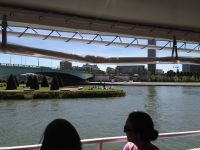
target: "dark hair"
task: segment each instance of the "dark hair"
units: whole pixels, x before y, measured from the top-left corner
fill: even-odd
[[[44,135],[44,136],[40,150],[82,150],[82,148],[80,138],[76,130],[71,123],[66,120],[62,119],[57,119],[48,124],[48,125],[45,130]]]
[[[142,139],[150,141],[156,140],[158,136],[158,131],[154,129],[154,125],[152,119],[147,113],[140,111],[135,111],[130,113],[127,120],[130,121],[131,124],[134,131],[134,132],[139,133]]]

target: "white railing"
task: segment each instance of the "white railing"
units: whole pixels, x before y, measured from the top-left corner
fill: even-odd
[[[99,138],[87,139],[81,140],[82,144],[83,145],[98,144],[98,150],[102,150],[103,148],[103,144],[107,143],[111,143],[126,142],[127,140],[126,136],[118,136],[116,137],[111,137]],[[159,139],[166,138],[184,137],[187,136],[196,136],[200,135],[200,130],[196,130],[198,131],[191,131],[179,132],[167,133],[163,133],[159,134]],[[0,150],[38,150],[41,145],[42,144],[36,144],[34,145],[27,145],[21,146],[5,147],[0,147]],[[193,150],[197,150],[196,148],[194,149],[190,149]]]

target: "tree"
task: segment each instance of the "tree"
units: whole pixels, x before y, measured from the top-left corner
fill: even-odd
[[[51,86],[50,90],[59,90],[59,85],[58,78],[56,76],[52,79]]]
[[[191,76],[190,79],[191,82],[195,82],[196,80],[195,81],[195,76]]]
[[[180,72],[180,73],[181,78],[184,74],[183,72]]]
[[[179,78],[180,74],[179,69],[178,68],[176,74]]]
[[[178,76],[177,75],[173,77],[173,81],[178,82],[179,80]]]
[[[41,83],[41,87],[49,87],[49,84],[45,75],[42,79]]]
[[[155,75],[151,75],[150,78],[151,83],[153,80],[153,82],[157,80],[156,79]]]
[[[11,74],[8,79],[7,83],[6,90],[12,90],[17,89],[16,81],[15,80],[12,74]]]
[[[173,70],[169,70],[168,72],[167,70],[167,76],[171,77],[172,75],[173,77],[174,71]]]
[[[38,90],[39,88],[39,84],[37,76],[33,76],[33,84],[31,88],[32,89]]]
[[[107,67],[106,72],[108,74],[115,74],[115,69],[110,67]]]
[[[33,83],[33,79],[31,75],[29,76],[28,76],[26,84],[26,87],[31,87],[31,86]]]
[[[63,87],[64,86],[61,78],[60,77],[59,75],[57,78],[58,79],[59,87]]]
[[[163,81],[163,77],[160,75],[156,75],[155,78],[157,82],[159,82]]]

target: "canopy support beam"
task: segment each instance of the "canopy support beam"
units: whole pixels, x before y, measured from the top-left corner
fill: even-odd
[[[6,15],[3,15],[2,22],[2,47],[6,47],[7,43],[7,19]]]

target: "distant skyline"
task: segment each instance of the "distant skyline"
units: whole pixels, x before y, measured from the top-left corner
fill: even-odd
[[[51,50],[58,51],[75,54],[80,55],[92,55],[96,56],[113,57],[146,57],[147,55],[147,49],[128,48],[119,47],[115,46],[108,46],[89,44],[80,43],[49,40],[33,39],[29,38],[8,36],[8,43],[10,43],[27,46],[38,48],[41,48]],[[0,54],[0,62],[3,63],[21,64],[32,65],[38,65],[38,58],[36,57],[21,56],[15,55],[4,54]],[[59,67],[60,65],[60,61],[58,60],[39,58],[39,65],[42,66],[55,67]],[[180,64],[157,64],[156,67],[158,69],[163,69],[166,73],[168,70],[172,70],[176,71],[178,67],[181,72],[182,69],[182,65]],[[171,52],[169,51],[162,50],[160,51],[156,51],[156,56],[161,57],[167,56],[171,56]],[[108,66],[114,68],[116,67],[116,65],[104,64],[97,64],[100,69],[105,71]],[[73,62],[71,61],[73,66],[81,66],[85,63]],[[194,56],[194,54],[186,53],[179,53],[179,55],[184,56]],[[145,63],[145,68],[147,68],[147,66]],[[129,64],[132,65],[137,65],[135,64]]]

